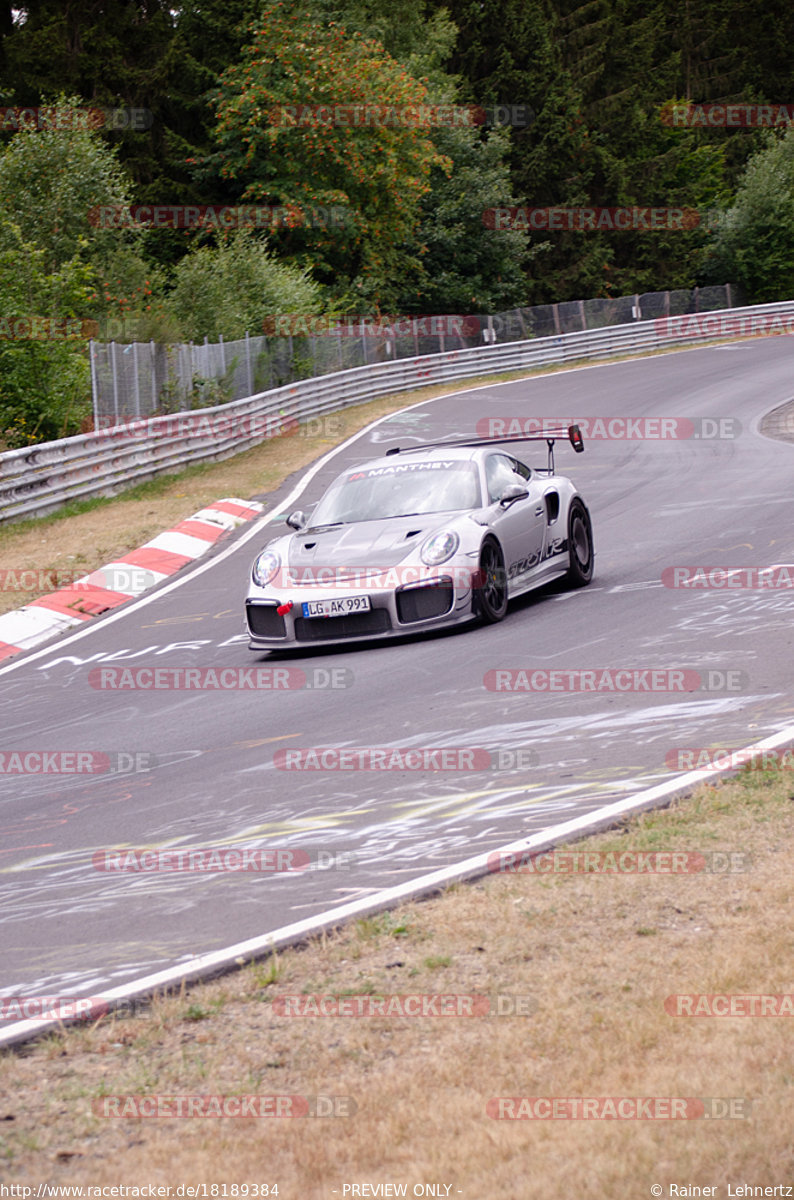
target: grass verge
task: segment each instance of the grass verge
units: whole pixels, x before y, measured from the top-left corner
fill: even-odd
[[[0,1180],[96,1185],[189,1183],[277,1184],[280,1198],[342,1197],[344,1184],[405,1184],[409,1197],[417,1184],[451,1185],[450,1196],[512,1200],[571,1196],[609,1198],[675,1194],[670,1185],[717,1186],[723,1198],[729,1184],[784,1185],[791,1172],[791,1017],[671,1017],[664,1000],[675,993],[794,993],[790,919],[794,846],[794,780],[788,770],[745,770],[737,777],[624,823],[620,829],[577,844],[576,850],[739,852],[744,871],[684,874],[501,874],[365,920],[180,995],[157,999],[134,1016],[106,1018],[0,1055]],[[346,1096],[357,1106],[354,1115],[312,1119],[109,1119],[96,1116],[92,1104],[106,1094]],[[707,1120],[493,1120],[485,1113],[489,1098],[502,1097],[710,1097],[742,1099],[745,1117]],[[528,997],[527,1016],[292,1018],[278,1014],[279,995],[450,994]]]

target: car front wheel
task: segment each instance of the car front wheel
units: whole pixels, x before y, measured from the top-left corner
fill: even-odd
[[[507,590],[507,581],[503,554],[500,546],[494,539],[488,538],[483,544],[480,554],[477,586],[474,593],[474,613],[482,624],[498,623],[506,615],[508,601]]]

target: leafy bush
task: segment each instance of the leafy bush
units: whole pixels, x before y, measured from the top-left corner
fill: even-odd
[[[183,340],[202,341],[206,336],[210,341],[238,339],[246,333],[261,333],[264,318],[272,314],[289,313],[313,314],[321,311],[320,289],[307,272],[273,258],[264,242],[250,230],[242,229],[214,246],[203,246],[184,257],[175,269],[173,290],[164,307],[172,314]]]
[[[3,298],[0,316],[0,436],[9,448],[77,434],[91,414],[90,370],[85,340],[77,314],[87,301],[90,268],[74,259],[48,274],[45,264],[46,252],[26,242],[17,226],[0,216],[0,294]]]
[[[770,133],[766,146],[750,159],[732,205],[723,213],[709,250],[707,278],[715,282],[729,279],[743,289],[749,302],[771,302],[788,299],[794,294],[794,129],[789,129],[783,138]]]

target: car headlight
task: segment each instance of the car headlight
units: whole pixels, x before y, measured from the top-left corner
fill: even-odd
[[[280,556],[273,551],[265,550],[255,560],[252,571],[252,576],[254,583],[261,587],[265,587],[274,579],[278,572],[281,564]]]
[[[434,566],[445,562],[455,554],[459,546],[459,535],[452,531],[444,531],[431,536],[423,545],[420,552],[420,556],[425,565]]]

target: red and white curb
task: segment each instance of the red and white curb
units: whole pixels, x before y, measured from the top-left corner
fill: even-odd
[[[40,597],[20,609],[0,615],[0,661],[32,648],[55,635],[87,621],[141,595],[204,554],[226,533],[260,515],[264,508],[261,503],[233,498],[225,498],[215,502],[133,551],[77,580],[69,586]]]

